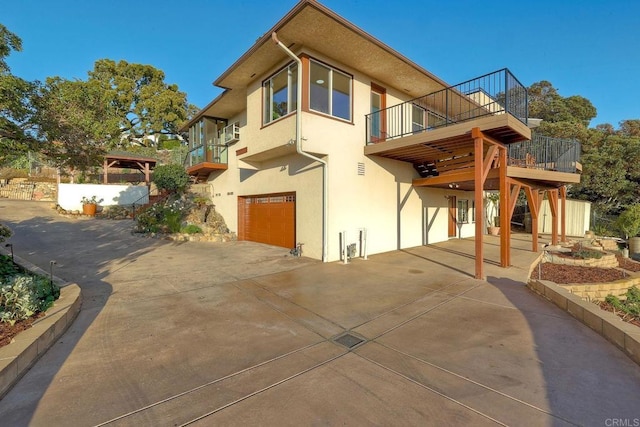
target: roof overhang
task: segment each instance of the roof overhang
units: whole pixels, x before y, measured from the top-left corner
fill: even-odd
[[[202,116],[224,117],[228,118],[242,111],[246,106],[246,89],[256,78],[261,78],[275,66],[287,59],[286,54],[271,41],[271,33],[276,32],[280,40],[296,53],[305,49],[317,52],[361,72],[386,85],[415,97],[434,92],[448,86],[447,83],[316,1],[312,0],[302,0],[274,26],[255,42],[256,43],[219,77],[212,84],[226,90],[198,113],[183,129],[187,128]]]

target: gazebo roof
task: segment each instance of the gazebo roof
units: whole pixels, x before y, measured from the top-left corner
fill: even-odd
[[[140,155],[133,153],[121,151],[111,151],[104,157],[110,167],[120,168],[137,169],[141,169],[141,164],[148,163],[150,168],[154,167],[158,161],[157,159]]]

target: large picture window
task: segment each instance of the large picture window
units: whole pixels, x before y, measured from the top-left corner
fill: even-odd
[[[351,120],[351,97],[352,77],[346,74],[327,66],[312,60],[310,62],[310,82],[309,105],[310,110],[316,111],[328,115],[346,120]]]
[[[263,123],[267,124],[295,111],[296,110],[297,82],[297,64],[293,63],[277,73],[263,83],[263,95],[264,99],[263,114]]]

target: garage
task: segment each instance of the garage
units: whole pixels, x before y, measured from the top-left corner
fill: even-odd
[[[238,196],[238,222],[239,226],[238,235],[239,240],[246,240],[288,248],[295,248],[295,203],[296,197],[295,193],[272,194],[251,196]]]

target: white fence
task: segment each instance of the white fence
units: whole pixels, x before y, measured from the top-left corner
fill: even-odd
[[[90,199],[95,196],[97,200],[102,200],[98,205],[103,206],[142,204],[149,203],[149,188],[145,185],[135,186],[131,185],[109,184],[64,184],[60,183],[58,190],[58,203],[63,209],[71,211],[78,210],[82,210],[82,205],[81,201],[83,197]]]

